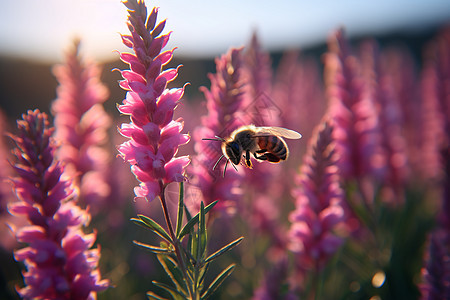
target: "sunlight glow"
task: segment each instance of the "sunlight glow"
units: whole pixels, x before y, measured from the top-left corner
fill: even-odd
[[[376,288],[380,288],[385,282],[386,278],[386,274],[382,271],[379,271],[373,276],[372,281],[372,285]]]
[[[450,19],[450,7],[446,0],[416,1],[414,3],[403,0],[394,2],[386,0],[374,2],[363,2],[354,0],[334,1],[328,0],[317,3],[291,0],[276,2],[250,0],[244,2],[236,0],[231,0],[226,3],[215,1],[205,2],[197,0],[189,1],[174,0],[170,1],[147,1],[149,6],[160,6],[159,15],[161,20],[167,18],[167,28],[173,32],[168,48],[177,45],[179,54],[196,57],[213,57],[225,52],[230,46],[239,47],[246,44],[254,30],[257,30],[264,47],[269,50],[278,50],[296,47],[302,47],[324,42],[331,31],[344,25],[349,35],[374,34],[396,30],[420,30],[431,24],[440,24]],[[126,13],[120,0],[22,0],[4,2],[0,14],[0,55],[11,55],[51,61],[60,60],[62,51],[76,36],[81,38],[84,51],[98,60],[103,61],[116,57],[112,49],[124,50],[118,33],[127,33],[125,23]]]

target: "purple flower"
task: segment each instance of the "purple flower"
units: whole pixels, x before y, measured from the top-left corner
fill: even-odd
[[[252,124],[259,126],[273,126],[280,125],[280,112],[278,107],[271,95],[272,91],[272,71],[270,55],[262,49],[257,35],[254,32],[246,52],[244,54],[244,58],[243,79],[246,83],[245,87],[246,91],[246,106],[244,109],[251,119]]]
[[[426,264],[425,268],[422,271],[425,282],[421,285],[422,299],[425,300],[449,299],[450,297],[450,236],[449,231],[444,229],[445,230],[438,230],[432,233],[429,243]]]
[[[325,111],[325,100],[322,81],[320,77],[320,72],[317,62],[310,58],[305,57],[297,52],[290,51],[283,55],[276,73],[274,86],[272,95],[279,105],[281,113],[279,126],[300,131],[306,141],[310,139],[313,130],[321,120]],[[289,165],[298,166],[301,162],[302,155],[296,155],[293,153],[305,153],[307,143],[301,142],[294,142],[289,145],[289,149],[292,154],[289,159]],[[300,109],[291,109],[296,106]],[[287,188],[291,189],[292,185]]]
[[[104,110],[102,103],[108,98],[108,90],[100,81],[100,73],[96,64],[83,62],[79,54],[79,44],[77,40],[72,48],[67,52],[65,64],[54,67],[54,73],[60,84],[57,90],[58,97],[52,105],[52,110],[55,116],[55,138],[62,143],[57,152],[58,159],[65,163],[65,171],[67,175],[75,178],[75,184],[79,187],[81,203],[95,208],[94,210],[98,211],[110,193],[111,188],[107,182],[108,166],[112,155],[103,147],[108,138],[107,131],[111,124],[111,120]]]
[[[390,87],[392,90],[392,97],[398,101],[401,114],[400,118],[402,123],[402,135],[407,144],[406,151],[408,163],[413,172],[420,172],[423,163],[420,157],[420,148],[422,137],[417,133],[421,132],[422,122],[417,122],[421,117],[420,100],[420,96],[417,74],[415,69],[414,60],[410,52],[407,48],[393,48],[382,51],[380,59],[381,67],[381,73],[386,79],[390,81]]]
[[[270,55],[262,49],[256,33],[253,33],[250,43],[244,55],[243,80],[246,83],[244,87],[245,91],[245,106],[243,109],[250,123],[256,126],[276,126],[280,125],[280,116],[281,112],[275,101],[271,96],[272,84],[272,72]],[[264,194],[274,185],[274,178],[280,178],[276,174],[280,172],[281,165],[277,165],[260,163],[255,163],[252,169],[245,169],[246,173],[246,183],[252,188]]]
[[[223,158],[213,171],[213,168],[216,162],[222,154],[221,143],[214,141],[205,141],[201,138],[212,138],[216,135],[225,138],[234,130],[242,125],[248,125],[247,116],[241,112],[244,104],[244,94],[242,76],[243,61],[242,56],[242,49],[231,49],[228,53],[216,59],[216,74],[209,74],[211,85],[209,90],[205,88],[202,89],[205,95],[208,114],[202,118],[202,126],[195,129],[194,134],[196,155],[192,170],[193,178],[192,183],[201,190],[203,199],[201,199],[206,205],[216,200],[221,200],[214,208],[221,210],[232,209],[240,197],[241,192],[236,186],[242,175],[229,166],[224,177],[222,175],[225,162]]]
[[[329,113],[334,123],[333,135],[336,142],[336,150],[341,158],[338,164],[343,177],[347,179],[359,179],[369,176],[381,177],[383,171],[384,159],[378,152],[379,146],[378,122],[376,112],[371,98],[365,93],[362,78],[359,73],[359,63],[356,58],[350,54],[349,47],[344,38],[342,29],[333,35],[329,41],[329,52],[325,58],[325,77],[330,105]]]
[[[16,223],[20,223],[19,219],[13,217],[8,213],[7,208],[8,203],[13,202],[15,197],[12,191],[9,179],[13,171],[9,161],[11,161],[11,152],[8,148],[5,139],[6,137],[3,133],[0,138],[0,225],[0,247],[9,251],[18,245],[15,237],[10,233],[9,227],[14,227]],[[0,110],[0,131],[2,133],[9,131],[6,121],[6,117],[3,111]],[[8,226],[4,226],[4,224],[8,224]]]
[[[336,252],[343,242],[343,238],[339,236],[334,232],[339,226],[344,227],[346,219],[346,208],[343,199],[343,192],[339,185],[339,181],[336,152],[332,135],[333,128],[326,122],[318,127],[314,137],[308,145],[308,151],[304,158],[304,163],[301,168],[301,173],[297,179],[298,188],[292,191],[296,199],[296,207],[289,217],[292,224],[290,231],[290,248],[296,255],[298,266],[303,270],[311,269],[318,272],[323,268],[330,257]]]
[[[450,68],[450,28],[440,34],[433,42],[428,50],[422,77],[422,141],[421,154],[422,172],[425,178],[432,179],[440,179],[444,175],[442,171],[442,165],[441,152],[447,150],[450,146],[450,98],[449,94]]]
[[[290,51],[283,55],[276,73],[275,82],[273,92],[273,99],[276,99],[282,113],[280,126],[293,129],[300,129],[303,136],[309,138],[313,130],[320,121],[323,116],[325,109],[325,99],[323,89],[323,83],[321,82],[320,73],[317,62],[310,58],[304,57],[297,52]],[[306,143],[294,143],[292,149],[304,147]],[[295,106],[303,109],[291,109]]]
[[[252,298],[254,300],[270,300],[274,299],[287,300],[293,300],[298,298],[294,293],[290,291],[286,291],[285,287],[288,283],[287,284],[288,270],[288,265],[287,260],[280,260],[275,267],[267,272],[266,276],[259,287],[255,292]]]
[[[97,291],[105,290],[109,285],[108,280],[100,280],[100,274],[97,268],[100,255],[99,249],[90,249],[95,241],[95,233],[89,234],[84,234],[81,227],[87,224],[90,218],[89,214],[75,205],[70,180],[61,178],[63,170],[60,164],[54,161],[55,147],[51,137],[54,128],[49,128],[47,115],[36,110],[23,115],[23,120],[18,121],[19,135],[12,136],[17,146],[14,152],[18,160],[13,167],[19,176],[13,179],[14,190],[20,201],[11,204],[8,209],[12,215],[26,215],[30,225],[15,230],[16,237],[19,242],[29,244],[25,248],[15,251],[15,257],[17,261],[23,261],[28,270],[23,274],[26,287],[17,290],[24,299],[95,299]]]
[[[172,58],[174,49],[163,52],[160,52],[168,42],[170,33],[161,35],[165,25],[165,20],[156,25],[157,9],[153,9],[148,17],[146,7],[143,1],[124,1],[125,6],[129,9],[128,26],[131,34],[122,36],[123,43],[128,47],[133,49],[134,54],[122,52],[119,58],[130,66],[130,70],[121,70],[124,80],[119,84],[127,93],[122,105],[117,106],[121,114],[130,115],[131,123],[121,125],[120,133],[130,139],[117,147],[121,157],[132,165],[132,171],[141,184],[134,189],[136,197],[142,197],[151,201],[160,194],[165,186],[172,182],[180,182],[185,179],[184,170],[191,160],[187,156],[175,157],[179,146],[185,144],[189,141],[189,136],[181,133],[183,126],[182,120],[173,120],[173,113],[184,92],[184,88],[166,89],[167,83],[175,79],[178,73],[178,69],[169,69],[162,71],[162,67],[166,65]]]
[[[10,201],[13,195],[12,194],[10,185],[7,182],[7,178],[9,177],[12,170],[8,162],[10,151],[6,148],[5,137],[3,134],[0,138],[0,217],[6,214],[7,203]],[[6,120],[4,112],[0,110],[0,132],[7,132]]]
[[[366,92],[375,104],[377,115],[378,113],[380,136],[380,150],[385,158],[385,171],[382,180],[383,187],[382,194],[382,199],[391,204],[402,204],[404,196],[403,192],[409,173],[406,142],[403,132],[404,125],[402,112],[398,97],[397,98],[393,87],[394,80],[391,75],[381,71],[382,63],[378,48],[374,41],[367,41],[361,48],[361,60],[362,70],[366,84]]]
[[[423,271],[425,282],[422,288],[423,299],[450,299],[450,293],[450,169],[450,95],[449,91],[450,69],[450,29],[446,29],[434,42],[430,50],[423,77],[424,101],[427,117],[424,124],[426,139],[422,151],[427,151],[423,157],[426,162],[431,164],[425,171],[429,171],[426,175],[432,178],[439,178],[442,185],[440,210],[438,216],[437,227],[431,234],[426,265]]]

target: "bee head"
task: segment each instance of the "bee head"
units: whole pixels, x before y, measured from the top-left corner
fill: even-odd
[[[242,151],[240,146],[236,141],[232,141],[227,143],[225,148],[226,152],[226,155],[234,165],[238,165],[240,162],[242,154]]]

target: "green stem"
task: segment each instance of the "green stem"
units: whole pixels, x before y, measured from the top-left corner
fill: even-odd
[[[173,245],[175,249],[175,252],[179,265],[184,277],[189,290],[190,298],[191,300],[195,294],[192,288],[189,277],[187,273],[185,262],[183,256],[181,252],[179,240],[175,234],[168,210],[165,197],[165,190],[166,186],[163,183],[161,179],[159,182],[161,188],[161,192],[160,199],[164,216],[169,231],[170,237],[171,235]]]

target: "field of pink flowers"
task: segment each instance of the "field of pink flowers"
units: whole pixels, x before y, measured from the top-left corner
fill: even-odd
[[[416,63],[407,48],[380,47],[374,39],[351,46],[342,28],[330,33],[321,64],[294,51],[285,53],[274,70],[270,56],[261,46],[255,33],[246,47],[232,48],[215,60],[216,71],[209,75],[210,86],[201,88],[203,97],[200,103],[184,96],[189,84],[174,86],[180,67],[167,68],[176,51],[165,48],[170,36],[164,22],[157,19],[158,11],[140,0],[126,0],[123,7],[128,10],[128,33],[122,33],[122,41],[131,50],[117,54],[127,67],[116,71],[124,78],[118,84],[124,91],[113,116],[103,109],[110,93],[100,78],[100,67],[80,56],[78,40],[67,53],[64,63],[53,68],[58,85],[50,116],[34,108],[26,108],[16,128],[7,132],[0,146],[0,195],[1,247],[0,299],[404,299],[450,299],[450,30],[443,28],[423,50],[423,62]],[[246,168],[244,160],[236,166],[222,157],[221,142],[204,139],[226,138],[236,129],[248,124],[283,127],[303,134],[303,139],[286,140],[290,156],[282,163],[257,162],[252,156],[253,168]]]

